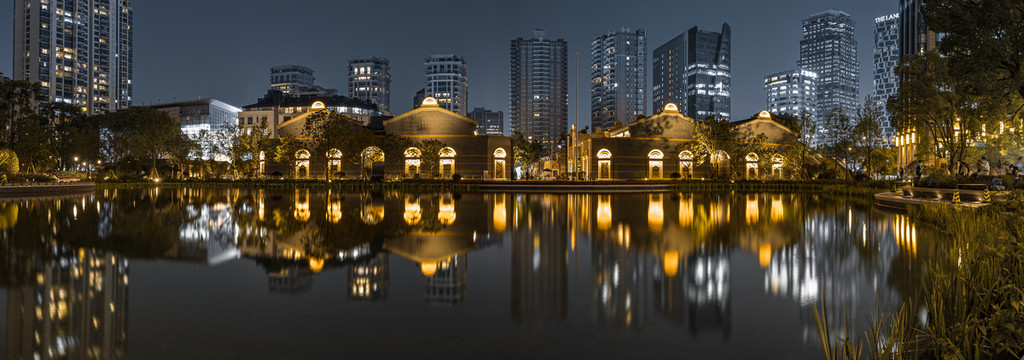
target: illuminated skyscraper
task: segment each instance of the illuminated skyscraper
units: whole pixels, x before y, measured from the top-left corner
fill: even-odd
[[[896,13],[875,19],[874,39],[875,43],[873,57],[873,87],[872,100],[874,104],[884,114],[880,125],[883,138],[890,139],[895,136],[895,130],[891,125],[886,107],[886,103],[890,96],[895,96],[899,88],[899,79],[894,72],[900,61],[899,32],[900,13]]]
[[[817,91],[818,136],[824,131],[821,121],[834,109],[839,108],[852,118],[859,103],[859,62],[857,58],[857,43],[854,36],[854,21],[848,13],[837,10],[827,10],[810,16],[802,21],[803,27],[803,37],[800,43],[800,58],[797,65],[818,74]]]
[[[348,96],[376,104],[379,110],[386,113],[390,113],[390,61],[386,58],[369,56],[350,59],[348,63]]]
[[[500,111],[493,111],[483,108],[478,107],[469,112],[467,116],[478,121],[477,132],[480,135],[493,135],[504,136],[504,113]]]
[[[813,119],[816,115],[817,91],[816,82],[818,77],[815,72],[804,70],[790,70],[764,76],[765,88],[767,100],[767,110],[774,114],[791,114],[799,116],[805,113],[809,113]]]
[[[599,36],[591,44],[591,117],[592,127],[612,128],[616,121],[626,124],[646,114],[646,87],[647,83],[646,58],[646,30],[640,29],[635,32],[626,27],[618,31]]]
[[[67,0],[59,1],[37,0],[20,0],[14,2],[13,79],[40,82],[47,102],[57,102],[77,105],[89,114],[105,113],[132,106],[133,96],[133,32],[132,28],[133,12],[129,0]]]
[[[349,299],[373,301],[387,298],[389,285],[389,262],[387,253],[378,253],[373,257],[360,260],[349,266],[348,280],[349,286]]]
[[[562,134],[567,132],[568,110],[568,75],[567,42],[562,39],[554,40],[545,38],[545,32],[539,29],[534,31],[533,39],[518,38],[510,40],[509,101],[509,115],[512,131],[522,133],[527,139],[541,143],[548,147],[558,143]]]
[[[424,90],[427,97],[432,97],[436,99],[440,107],[460,114],[465,115],[468,109],[468,71],[467,62],[464,57],[452,54],[432,55],[425,59],[424,64],[426,77]]]
[[[731,119],[731,28],[727,23],[722,26],[721,32],[715,32],[699,30],[696,26],[676,37],[654,50],[652,60],[653,82],[653,109],[664,109],[666,104],[675,103],[684,115],[696,119],[703,119],[710,116],[726,120]]]

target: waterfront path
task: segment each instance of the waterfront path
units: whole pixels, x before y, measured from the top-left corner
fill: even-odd
[[[32,197],[62,195],[86,193],[95,191],[97,185],[93,182],[67,182],[55,183],[10,183],[0,184],[0,198],[9,198]]]

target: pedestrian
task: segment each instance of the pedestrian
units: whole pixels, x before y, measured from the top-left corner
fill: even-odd
[[[991,170],[990,165],[986,157],[982,157],[978,162],[978,171],[974,174],[977,175],[982,175],[986,176],[990,175]]]
[[[1024,173],[1024,156],[1018,156],[1017,160],[1015,165],[1014,163],[1015,175],[1020,176]]]

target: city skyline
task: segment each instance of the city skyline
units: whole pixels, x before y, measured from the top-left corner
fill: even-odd
[[[714,29],[727,21],[733,28],[733,120],[745,118],[764,108],[763,75],[791,67],[799,49],[800,20],[810,14],[830,8],[845,10],[862,23],[897,10],[897,1],[882,0],[864,3],[849,1],[797,2],[783,10],[769,4],[752,3],[744,13],[731,12],[733,5],[703,4],[700,11],[685,11],[687,4],[666,5],[655,2],[641,2],[616,12],[616,18],[598,22],[582,21],[599,8],[608,8],[612,3],[589,3],[595,10],[577,9],[581,4],[548,4],[551,11],[536,17],[529,12],[530,2],[513,4],[456,3],[457,13],[421,8],[410,3],[351,4],[346,11],[371,11],[382,8],[395,9],[391,21],[408,22],[409,26],[372,26],[378,30],[366,36],[341,38],[341,46],[324,47],[326,41],[318,34],[344,32],[331,22],[315,20],[341,8],[332,3],[306,3],[322,10],[310,12],[308,6],[280,9],[269,2],[246,2],[244,6],[227,1],[208,7],[206,12],[187,14],[199,25],[183,28],[171,22],[174,14],[189,8],[189,2],[132,4],[135,11],[135,105],[213,97],[233,105],[246,104],[264,93],[267,68],[282,64],[300,64],[317,70],[318,83],[327,88],[347,89],[345,59],[360,56],[382,56],[392,60],[393,113],[402,113],[413,108],[408,101],[422,85],[422,58],[435,53],[460,53],[472,64],[469,75],[474,95],[467,108],[484,107],[498,111],[507,110],[507,58],[502,55],[509,39],[528,36],[534,28],[543,28],[567,40],[570,56],[580,52],[580,78],[586,79],[587,54],[592,40],[610,29],[626,27],[647,29],[650,44],[661,44],[693,26]],[[309,31],[265,30],[237,25],[243,20],[272,19],[295,12],[311,17]],[[440,17],[464,18],[458,14],[493,14],[497,16],[476,16],[457,26],[442,29],[436,39],[423,38],[404,30]],[[580,81],[579,107],[575,105],[576,60],[570,57],[570,89],[569,122],[578,108],[581,127],[591,123],[586,81]],[[859,27],[856,36],[861,47],[871,44],[871,28]],[[186,44],[207,55],[197,57],[183,51],[166,51]],[[252,57],[244,56],[245,51],[273,46],[276,51]],[[862,70],[861,94],[869,93],[871,74]],[[0,70],[9,75],[12,67],[11,58],[5,57]],[[872,52],[859,49],[859,62],[868,63]],[[225,15],[235,8],[244,8],[237,21]],[[8,12],[0,25],[13,27],[13,16]],[[374,20],[352,19],[356,28],[372,28],[358,25]],[[771,28],[762,29],[766,19],[771,19]],[[10,49],[10,37],[0,43]],[[653,7],[663,8],[659,12],[644,11]]]

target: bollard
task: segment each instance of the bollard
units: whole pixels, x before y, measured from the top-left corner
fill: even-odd
[[[960,194],[959,189],[954,189],[953,192],[952,203],[954,204],[958,204],[961,202],[960,198]]]
[[[983,202],[988,203],[992,202],[991,201],[991,197],[989,188],[987,188],[984,190],[983,197]]]

